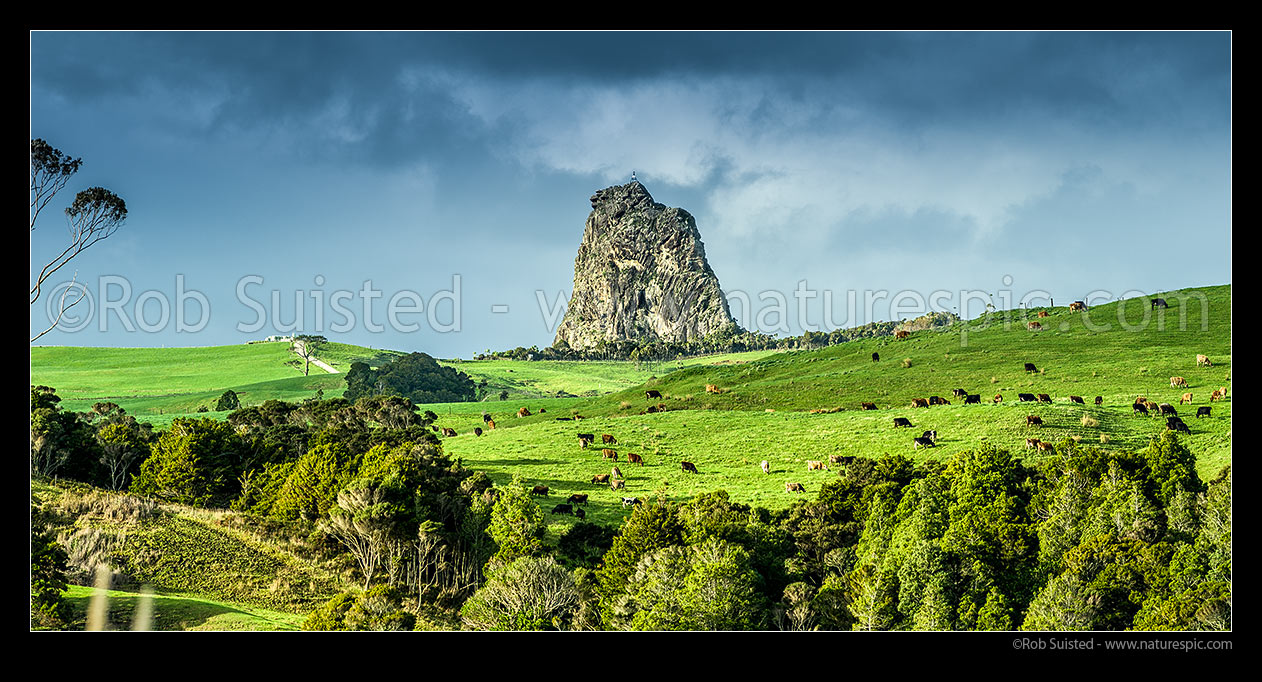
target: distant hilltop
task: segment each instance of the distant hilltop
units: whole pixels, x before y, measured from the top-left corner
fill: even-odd
[[[553,344],[557,348],[589,349],[604,341],[632,340],[682,342],[701,338],[717,332],[741,331],[731,314],[717,278],[708,263],[695,219],[687,211],[657,203],[641,183],[633,179],[629,184],[601,189],[591,197],[592,210],[587,219],[583,238],[576,257],[572,297]]]

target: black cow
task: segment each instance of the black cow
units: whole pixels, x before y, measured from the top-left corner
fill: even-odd
[[[928,400],[928,405],[940,405],[946,402],[938,396],[930,396]]]
[[[1095,405],[1099,406],[1103,404],[1103,397],[1101,396],[1096,396],[1095,399]]]
[[[1026,362],[1028,363],[1024,363],[1024,367],[1026,372],[1037,372],[1035,364]]]
[[[1163,415],[1177,415],[1176,409],[1171,405],[1167,403],[1162,403],[1159,405],[1160,413]]]
[[[1070,396],[1069,398],[1071,402],[1079,404],[1086,404],[1083,398],[1079,396]]]
[[[932,440],[936,442],[937,434],[936,430],[925,431],[922,435],[922,437]]]
[[[489,422],[493,419],[489,413],[484,413],[482,416],[484,423]]]
[[[879,360],[879,354],[875,352],[871,354],[871,357],[873,362],[878,362]]]
[[[953,395],[956,397],[967,397],[968,394],[966,390],[961,388],[953,389]]]
[[[935,447],[934,441],[928,438],[923,437],[919,437],[914,439],[913,443],[914,445],[914,449],[917,449],[921,447]]]
[[[656,390],[646,390],[646,399],[655,399],[653,398],[661,399],[662,397],[660,391]]]
[[[1141,403],[1134,403],[1133,406],[1133,413],[1138,414],[1149,415],[1149,411],[1145,405]]]
[[[691,472],[695,474],[699,474],[699,473],[694,464],[686,461],[681,461],[681,467],[683,472]]]
[[[966,404],[980,404],[980,394],[973,395],[966,395],[964,402]]]
[[[1198,408],[1196,415],[1197,418],[1204,417],[1211,417],[1211,406],[1202,406]]]
[[[563,503],[564,504],[559,504],[554,507],[551,512],[553,514],[566,514],[573,515],[573,509],[571,505]]]
[[[621,499],[624,507],[629,506],[635,506],[641,504],[640,498],[632,497],[622,497]]]
[[[1178,417],[1169,417],[1167,420],[1167,429],[1177,431],[1179,431],[1190,434],[1190,431],[1186,424]]]
[[[573,417],[558,417],[557,416],[556,421],[573,421]]]
[[[581,433],[577,434],[581,444],[581,447],[586,448],[590,444],[594,442],[595,436],[594,434]]]
[[[1018,396],[1020,402],[1033,402],[1037,401],[1036,397],[1032,394],[1026,393],[1019,393]]]
[[[1152,309],[1163,308],[1168,308],[1167,302],[1162,298],[1156,298],[1151,300],[1151,305]]]
[[[586,514],[584,510],[580,508],[576,508],[574,511],[574,515],[580,520],[585,520]]]
[[[474,431],[475,435],[476,436],[480,436],[483,434],[483,430],[479,427],[475,427]]]
[[[861,404],[861,410],[876,410],[879,408],[873,403],[865,402]]]
[[[894,420],[894,425],[897,429],[897,427],[912,427],[911,422],[907,418],[897,417]]]
[[[549,492],[548,486],[538,485],[533,487],[530,494],[535,495],[547,496]]]
[[[1052,403],[1052,400],[1048,394],[1038,394],[1037,397],[1040,402],[1048,403]]]
[[[1041,417],[1032,415],[1027,417],[1027,426],[1042,426],[1043,424]]]

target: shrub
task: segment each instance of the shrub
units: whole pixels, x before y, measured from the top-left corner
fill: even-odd
[[[1081,422],[1084,427],[1097,427],[1099,424],[1098,420],[1095,419],[1088,414],[1084,414],[1081,419]]]

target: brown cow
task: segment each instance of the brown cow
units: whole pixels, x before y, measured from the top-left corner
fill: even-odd
[[[602,442],[605,444],[617,444],[616,438],[610,434],[602,434]]]
[[[1070,312],[1081,311],[1085,311],[1086,309],[1085,302],[1081,301],[1076,301],[1071,303],[1069,307]]]
[[[1224,397],[1220,389],[1216,389],[1211,392],[1210,401],[1213,402],[1221,399]]]
[[[1038,317],[1040,318],[1044,318],[1049,317],[1049,313],[1046,311],[1039,311],[1038,313]]]
[[[614,449],[604,448],[602,451],[602,457],[606,459],[610,459],[617,462],[617,454]]]
[[[1027,426],[1042,426],[1043,424],[1041,417],[1032,415],[1027,416]]]
[[[920,398],[914,398],[911,405],[913,408],[918,407],[922,407],[926,408],[930,405],[927,400]]]
[[[681,467],[683,472],[691,472],[695,474],[699,474],[699,473],[694,464],[690,462],[685,461],[681,461]]]
[[[518,410],[517,415],[519,417],[526,417],[531,416],[531,412],[529,411],[527,407],[523,407]]]
[[[489,420],[485,422],[487,425],[488,429],[493,430],[496,428],[495,423],[493,420]]]
[[[662,399],[662,394],[657,390],[646,390],[646,399],[655,399],[653,398]]]
[[[1208,367],[1213,365],[1207,356],[1202,354],[1197,354],[1197,362],[1198,366],[1203,366]]]
[[[1188,387],[1186,380],[1182,377],[1175,376],[1170,378],[1170,387]]]
[[[454,437],[458,434],[453,428],[442,427],[442,436],[447,437]]]
[[[610,474],[598,474],[593,476],[591,482],[595,484],[602,483],[608,483],[610,479]]]
[[[620,490],[625,489],[625,480],[615,480],[610,480],[610,486],[611,490]]]
[[[594,434],[578,434],[578,438],[580,442],[582,448],[586,449],[588,445],[594,442]]]
[[[1182,395],[1180,401],[1181,405],[1186,403],[1190,405],[1193,401],[1193,393],[1189,392]]]
[[[786,492],[805,492],[804,486],[800,483],[791,482],[786,484]]]
[[[1027,438],[1025,442],[1026,442],[1026,449],[1036,449],[1040,442],[1040,440],[1036,438]]]
[[[997,404],[1002,402],[1003,398],[1001,394],[996,394],[992,400],[993,403]]]
[[[861,404],[861,410],[876,410],[877,408],[874,403],[865,402]]]
[[[634,453],[627,453],[627,459],[628,463],[635,464],[642,466],[645,464],[641,455]]]
[[[666,411],[668,406],[664,403],[660,403],[656,406],[659,411]]]
[[[625,478],[620,470],[617,466],[611,467],[611,475],[613,479],[621,479]]]
[[[899,340],[907,339],[910,335],[910,332],[903,330],[897,330],[895,333],[895,338]]]
[[[537,485],[532,488],[531,493],[533,495],[547,496],[549,494],[549,490],[548,486],[541,485]]]
[[[1041,324],[1035,321],[1032,321],[1027,324],[1029,330],[1034,331],[1042,330],[1043,328]]]
[[[817,461],[809,460],[805,463],[807,463],[808,471],[815,470],[826,470],[825,464],[821,461]]]
[[[641,412],[640,414],[655,414],[659,412],[658,408],[654,406],[649,406],[646,410]]]
[[[706,384],[705,389],[706,393],[712,393],[717,394],[722,392],[717,385],[711,384]]]
[[[1052,443],[1040,441],[1037,445],[1038,451],[1050,451],[1054,452],[1054,447]]]
[[[588,494],[580,494],[576,493],[569,496],[566,503],[577,504],[581,504],[586,505],[588,501]]]
[[[1048,394],[1037,394],[1038,401],[1051,404],[1052,400]]]

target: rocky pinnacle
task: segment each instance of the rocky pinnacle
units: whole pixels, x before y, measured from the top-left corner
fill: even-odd
[[[583,238],[576,258],[572,298],[555,338],[554,347],[564,342],[574,349],[590,349],[602,341],[688,341],[736,327],[717,279],[707,261],[695,220],[687,211],[656,203],[641,182],[633,182],[600,190],[591,197],[592,210],[587,219]]]

